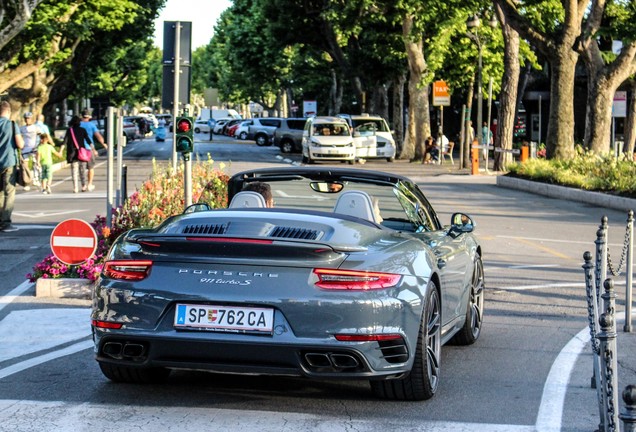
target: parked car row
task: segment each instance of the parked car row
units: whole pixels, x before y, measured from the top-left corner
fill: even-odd
[[[336,160],[353,161],[363,159],[385,159],[390,162],[394,161],[396,154],[395,141],[386,121],[382,117],[365,114],[359,115],[352,115],[343,114],[333,117],[321,117],[280,119],[280,125],[274,132],[272,143],[279,147],[283,153],[299,152],[303,154],[303,160],[309,163],[318,160]]]

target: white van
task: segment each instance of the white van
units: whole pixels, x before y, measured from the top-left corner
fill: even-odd
[[[311,164],[316,161],[346,161],[350,164],[353,164],[355,160],[355,149],[349,126],[345,120],[339,117],[310,117],[307,121],[303,131],[302,144],[302,162]]]
[[[385,119],[379,116],[375,116],[367,114],[353,115],[342,114],[338,116],[347,121],[352,130],[352,135],[356,151],[356,159],[375,159],[380,158],[385,159],[389,162],[394,162],[396,155],[396,148],[395,141]]]

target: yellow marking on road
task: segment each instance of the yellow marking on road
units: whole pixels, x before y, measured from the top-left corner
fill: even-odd
[[[568,256],[556,251],[553,249],[525,239],[517,237],[516,240],[520,242],[525,244],[543,251],[557,257],[565,259],[570,259],[572,258]]]

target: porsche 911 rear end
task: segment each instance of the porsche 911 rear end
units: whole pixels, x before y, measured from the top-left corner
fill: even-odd
[[[213,211],[174,218],[154,230],[132,230],[113,246],[93,295],[92,326],[97,360],[104,374],[114,381],[143,382],[164,378],[173,368],[249,374],[268,374],[351,379],[382,379],[399,377],[411,370],[421,328],[423,300],[426,296],[426,278],[412,274],[413,242],[380,227],[328,216],[250,211]]]

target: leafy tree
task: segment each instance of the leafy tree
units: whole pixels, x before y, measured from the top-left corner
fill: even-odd
[[[35,11],[25,27],[0,53],[0,64],[4,65],[0,79],[0,91],[9,90],[9,96],[12,101],[37,112],[54,96],[52,103],[64,99],[75,92],[79,85],[89,82],[89,90],[103,91],[125,95],[127,87],[134,89],[142,79],[138,72],[142,70],[138,62],[147,57],[143,51],[144,43],[152,31],[152,21],[165,0],[145,0],[134,2],[127,0],[44,0]],[[87,86],[83,86],[80,95],[85,95]]]
[[[2,50],[14,37],[20,33],[32,15],[34,10],[42,0],[5,0],[0,6],[0,50]]]

